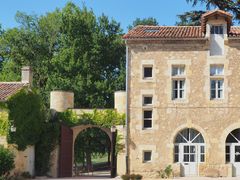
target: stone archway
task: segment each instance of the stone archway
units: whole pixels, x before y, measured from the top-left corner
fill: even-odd
[[[112,148],[113,149],[115,149],[115,144],[116,140],[116,136],[114,136],[115,138],[113,139],[112,133],[110,128],[107,128],[95,125],[81,125],[75,126],[71,128],[67,126],[63,125],[61,125],[61,136],[60,145],[59,164],[59,177],[72,177],[73,168],[74,156],[74,147],[75,141],[77,137],[80,133],[86,129],[91,128],[96,128],[100,129],[104,132],[106,133],[109,138]],[[114,162],[116,161],[116,157],[114,152],[111,152],[111,157],[113,157],[112,161]],[[113,171],[117,170],[111,166],[111,175]]]

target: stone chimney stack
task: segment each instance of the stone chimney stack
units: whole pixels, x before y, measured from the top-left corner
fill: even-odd
[[[20,81],[23,83],[27,83],[31,85],[32,85],[33,77],[33,75],[32,70],[30,66],[23,66],[21,70],[21,76],[22,80]]]

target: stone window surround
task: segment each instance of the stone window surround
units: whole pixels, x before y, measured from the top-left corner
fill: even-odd
[[[185,95],[186,89],[186,78],[185,65],[183,64],[180,64],[176,65],[172,65],[171,69],[172,73],[172,100],[183,100],[187,97]],[[175,68],[183,68],[183,73],[181,74],[182,73],[178,74],[178,72],[175,76],[173,73],[173,69]],[[174,89],[173,85],[175,80],[176,82],[177,80],[177,89]],[[180,89],[180,81],[183,81],[184,82],[183,87],[184,88]],[[180,96],[179,94],[182,89],[183,91],[183,97],[181,98],[178,96]],[[174,91],[177,90],[178,95],[177,95],[178,97],[174,97]]]
[[[156,148],[157,150],[156,145],[147,145],[142,144],[138,145],[138,146],[136,154],[137,152],[137,159],[141,161],[141,163],[145,164],[152,163],[156,162],[159,156],[159,155],[156,150]],[[144,152],[146,152],[147,151],[151,151],[152,153],[151,157],[151,161],[145,162],[144,161]]]
[[[168,67],[165,73],[168,78],[166,87],[165,92],[167,94],[168,98],[168,103],[174,104],[177,103],[188,103],[188,98],[190,90],[190,81],[188,77],[188,74],[191,63],[191,59],[171,59],[167,60]],[[178,65],[186,67],[185,68],[184,76],[185,80],[185,98],[181,99],[173,99],[172,96],[172,76],[172,67],[175,66],[180,66]]]
[[[228,70],[228,68],[229,60],[224,58],[225,57],[212,57],[207,59],[207,63],[206,67],[204,71],[205,81],[205,85],[203,88],[205,93],[205,97],[207,101],[214,104],[223,103],[227,103],[228,101],[228,95],[230,91],[231,93],[231,89],[232,88],[228,87],[228,79],[227,77],[232,74],[231,70]],[[224,85],[223,90],[224,92],[223,97],[225,98],[219,99],[211,99],[210,88],[210,67],[213,65],[223,65],[224,67],[224,75],[222,76],[224,80]]]
[[[155,82],[156,72],[155,67],[155,63],[153,59],[144,59],[146,60],[142,60],[140,64],[140,68],[139,69],[141,70],[140,75],[140,82]],[[152,77],[150,78],[144,78],[144,67],[152,67]]]
[[[151,163],[152,161],[152,150],[143,150],[143,154],[142,152],[143,156],[143,161],[142,159],[143,163]],[[151,156],[150,160],[145,160],[145,154],[146,152],[150,152],[151,154]]]
[[[157,97],[154,89],[144,89],[140,91],[140,95],[137,102],[139,109],[139,113],[138,113],[136,118],[139,119],[139,123],[136,125],[135,129],[140,131],[141,134],[152,133],[153,133],[160,128],[157,122],[156,122],[158,119],[158,115],[156,110],[155,112],[155,107],[159,105],[159,102],[157,101]],[[143,110],[147,109],[145,110],[150,109],[152,110],[152,128],[143,129]],[[143,96],[146,95],[153,95],[152,106],[143,106]]]

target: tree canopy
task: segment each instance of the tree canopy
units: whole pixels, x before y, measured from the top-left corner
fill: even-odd
[[[159,24],[157,20],[155,19],[157,18],[149,17],[147,18],[142,18],[144,19],[137,18],[133,21],[132,25],[130,25],[128,26],[128,30],[130,30],[135,27],[139,25],[151,25],[155,26]]]
[[[206,9],[209,10],[210,10],[211,7],[220,9],[221,10],[227,11],[234,15],[234,18],[237,23],[239,22],[240,18],[240,1],[236,0],[220,0],[222,1],[216,0],[185,0],[188,2],[186,3],[191,3],[193,7],[199,4],[205,5]],[[201,15],[206,11],[188,11],[190,12],[186,12],[180,15],[178,15],[179,21],[175,23],[177,24],[175,25],[189,25],[191,26],[200,25]]]
[[[16,21],[21,25],[17,28],[13,28],[5,31],[0,37],[0,56],[2,60],[2,66],[0,74],[0,81],[13,81],[20,80],[20,70],[23,65],[31,65],[34,72],[34,86],[39,89],[45,102],[49,102],[49,92],[58,89],[72,91],[75,93],[75,105],[78,107],[90,108],[101,107],[113,107],[113,95],[115,90],[125,89],[125,65],[125,46],[121,38],[122,30],[119,23],[112,19],[111,20],[104,14],[97,18],[93,12],[85,7],[80,8],[72,3],[68,3],[62,10],[58,9],[52,12],[42,16],[30,15],[20,12],[16,13]]]

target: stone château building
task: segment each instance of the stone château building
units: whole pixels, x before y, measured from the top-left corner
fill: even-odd
[[[126,41],[127,65],[127,130],[127,170],[131,173],[139,173],[149,177],[155,176],[159,170],[163,169],[168,165],[172,165],[175,175],[186,176],[240,176],[240,27],[232,26],[232,15],[219,9],[202,14],[201,26],[137,26],[122,37]]]

